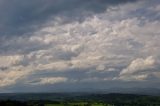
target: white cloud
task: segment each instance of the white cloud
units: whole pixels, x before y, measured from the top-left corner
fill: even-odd
[[[104,71],[106,67],[104,66],[106,65],[98,65],[96,68],[97,71]]]
[[[140,58],[138,58],[132,61],[130,65],[129,63],[129,66],[121,71],[118,79],[129,81],[132,80],[144,81],[146,80],[151,76],[156,78],[157,75],[154,74],[159,72],[159,62],[151,56],[147,57],[146,59]],[[150,78],[149,80],[151,80]]]
[[[129,74],[133,74],[137,72],[149,70],[154,70],[152,69],[156,68],[156,60],[151,56],[150,56],[145,59],[140,58],[133,60],[129,66],[125,69],[122,70],[120,74],[121,75]]]
[[[67,78],[63,77],[47,77],[45,78],[40,78],[40,81],[35,83],[31,83],[31,84],[36,85],[42,85],[51,84],[62,83],[67,81]]]
[[[15,56],[9,55],[11,56],[0,56],[0,67],[6,67],[18,64],[23,60],[23,56],[17,55],[13,55]]]
[[[31,75],[31,70],[27,70],[23,67],[21,66],[17,66],[19,67],[15,67],[9,68],[10,69],[3,71],[5,70],[1,71],[3,70],[0,70],[1,75],[0,73],[0,87],[10,86],[16,84],[19,80],[19,82],[23,81],[23,79],[29,75],[30,73]]]
[[[37,70],[42,70],[47,71],[45,70],[59,71],[63,71],[69,68],[70,66],[70,64],[64,61],[60,61],[62,62],[55,62],[47,64],[40,64],[34,69]]]
[[[118,78],[114,78],[117,80],[130,81],[145,81],[148,76],[147,74],[144,74],[140,75],[129,75],[121,76]]]

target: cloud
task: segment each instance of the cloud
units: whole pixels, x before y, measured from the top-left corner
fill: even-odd
[[[23,80],[26,76],[30,74],[30,71],[28,70],[24,70],[24,66],[23,68],[19,66],[20,67],[13,67],[7,70],[0,70],[0,74],[1,72],[0,77],[0,87],[4,87],[13,85],[18,83],[19,82],[23,81]]]
[[[140,58],[133,60],[129,66],[125,69],[124,68],[120,74],[121,75],[125,74],[123,75],[128,74],[133,74],[140,71],[152,70],[156,67],[156,63],[155,59],[151,56],[150,56],[145,59]]]
[[[79,19],[83,21],[85,17],[83,17],[84,14],[88,15],[94,13],[100,13],[106,10],[107,5],[116,5],[121,3],[125,3],[131,0],[115,0],[114,2],[111,0],[106,1],[104,0],[96,1],[98,0],[88,0],[90,1],[82,0],[53,0],[33,0],[35,1],[30,0],[26,1],[16,0],[11,1],[7,0],[1,0],[0,4],[0,18],[1,16],[0,25],[0,29],[1,35],[10,36],[19,36],[29,33],[29,34],[35,30],[39,29],[46,21],[52,17],[60,16],[66,19],[64,22],[67,22]],[[134,1],[136,0],[132,0]],[[81,13],[81,17],[80,15]]]
[[[120,79],[125,80],[144,80],[149,79],[147,78],[151,76],[154,77],[156,76],[152,74],[160,72],[159,71],[159,65],[158,61],[151,56],[147,57],[146,59],[138,58],[132,61],[130,65],[126,68],[121,71],[120,74]],[[152,80],[151,78],[150,80]]]
[[[46,89],[44,85],[51,86],[59,83],[63,86],[55,86],[59,88],[71,86],[77,88],[74,86],[85,86],[86,88],[93,84],[97,84],[102,85],[106,88],[112,86],[112,82],[115,82],[115,86],[123,86],[135,85],[141,81],[142,86],[149,86],[153,81],[157,82],[159,78],[160,42],[159,44],[160,36],[159,28],[160,24],[159,17],[159,13],[157,10],[159,4],[154,0],[152,2],[148,0],[138,0],[135,2],[131,2],[127,0],[124,2],[119,1],[93,0],[85,1],[87,0],[70,0],[66,1],[62,0],[46,1],[38,1],[36,0],[31,2],[14,0],[12,4],[7,1],[3,1],[5,6],[10,4],[11,6],[5,11],[13,11],[7,19],[3,18],[9,15],[3,13],[4,15],[0,22],[5,21],[1,25],[5,34],[1,34],[0,39],[0,71],[1,75],[0,86],[6,88],[13,87],[18,91],[18,86],[25,87],[25,89],[32,89],[38,86],[43,86],[42,89]],[[18,17],[22,15],[22,23]],[[127,83],[132,81],[138,82],[129,84]],[[148,81],[148,85],[142,81]],[[12,10],[13,6],[18,8]],[[35,10],[31,12],[28,10]],[[68,4],[65,7],[64,4]],[[109,84],[109,86],[104,86]],[[22,34],[20,34],[22,30]]]
[[[23,61],[23,56],[17,55],[13,56],[0,56],[0,67],[7,67],[15,65],[20,63],[21,61],[22,59]]]
[[[40,78],[39,81],[32,83],[30,84],[38,85],[42,85],[51,84],[62,83],[67,81],[67,78],[63,77],[48,77],[44,78]]]

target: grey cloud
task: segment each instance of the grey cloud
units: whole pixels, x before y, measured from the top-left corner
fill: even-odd
[[[24,34],[29,33],[29,35],[33,31],[40,28],[43,24],[45,22],[51,17],[55,17],[58,15],[60,15],[60,17],[66,17],[66,21],[72,21],[78,18],[79,21],[84,19],[88,13],[89,13],[89,11],[96,13],[100,13],[106,10],[107,6],[110,5],[116,5],[120,3],[124,3],[132,1],[132,2],[137,0],[106,0],[86,0],[59,0],[26,0],[28,1],[20,0],[11,0],[13,1],[7,0],[1,0],[0,5],[0,18],[1,16],[0,23],[0,34],[1,36],[4,35],[8,36],[19,35],[19,36]],[[88,12],[86,15],[85,16],[85,12]]]
[[[71,88],[74,90],[91,88],[98,89],[103,86],[103,88],[118,87],[143,86],[147,87],[151,85],[156,85],[160,77],[159,66],[160,57],[159,53],[160,47],[159,39],[160,41],[159,30],[160,22],[158,18],[154,18],[158,11],[157,11],[159,2],[152,2],[155,6],[149,5],[150,1],[142,0],[135,2],[131,2],[128,0],[122,1],[90,0],[67,0],[69,1],[57,0],[38,1],[36,0],[31,2],[14,0],[8,11],[12,11],[11,10],[15,4],[19,10],[12,9],[13,13],[14,14],[10,14],[13,19],[7,18],[2,25],[4,29],[8,29],[8,35],[0,37],[0,62],[2,66],[0,69],[1,74],[0,78],[0,87],[8,89],[10,91],[17,91],[21,88],[25,91],[30,91],[36,88],[40,91],[50,90],[55,89],[68,90]],[[25,16],[23,24],[23,22],[16,25],[16,21],[14,22],[21,14]],[[40,26],[40,28],[31,30],[26,28],[32,28],[32,25]],[[19,33],[19,31],[23,31],[24,36],[15,35],[14,32]],[[150,57],[151,62],[148,67],[145,60]],[[68,80],[59,79],[59,81],[55,82],[54,81],[56,77],[65,78]],[[28,30],[28,34],[23,30],[15,28],[23,26],[24,30]],[[8,1],[3,1],[5,7]],[[30,13],[28,9],[35,10]],[[147,14],[154,13],[150,17]],[[145,14],[140,13],[145,10]],[[13,30],[9,31],[9,26]],[[137,63],[140,59],[141,64]],[[48,84],[46,86],[42,85],[46,83]],[[13,34],[12,38],[9,33]],[[16,55],[20,58],[15,58]],[[62,5],[67,4],[66,7]],[[153,18],[153,21],[149,20]],[[18,6],[25,5],[22,7]],[[26,13],[25,15],[24,9]],[[6,78],[2,77],[6,76]],[[7,82],[5,86],[5,82]]]

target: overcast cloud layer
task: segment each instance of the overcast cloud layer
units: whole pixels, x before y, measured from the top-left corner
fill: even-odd
[[[0,92],[11,92],[52,91],[84,91],[92,88],[94,90],[113,88],[123,88],[134,87],[149,88],[151,87],[156,88],[160,88],[159,84],[160,82],[160,41],[160,4],[159,0],[26,0],[0,0],[0,78]]]

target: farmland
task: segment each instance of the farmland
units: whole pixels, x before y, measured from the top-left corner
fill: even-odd
[[[84,94],[78,93],[73,94],[67,93],[62,94],[54,93],[47,93],[43,94],[42,93],[38,94],[2,94],[0,95],[1,99],[0,102],[0,106],[160,106],[160,96],[143,95],[127,94]]]

